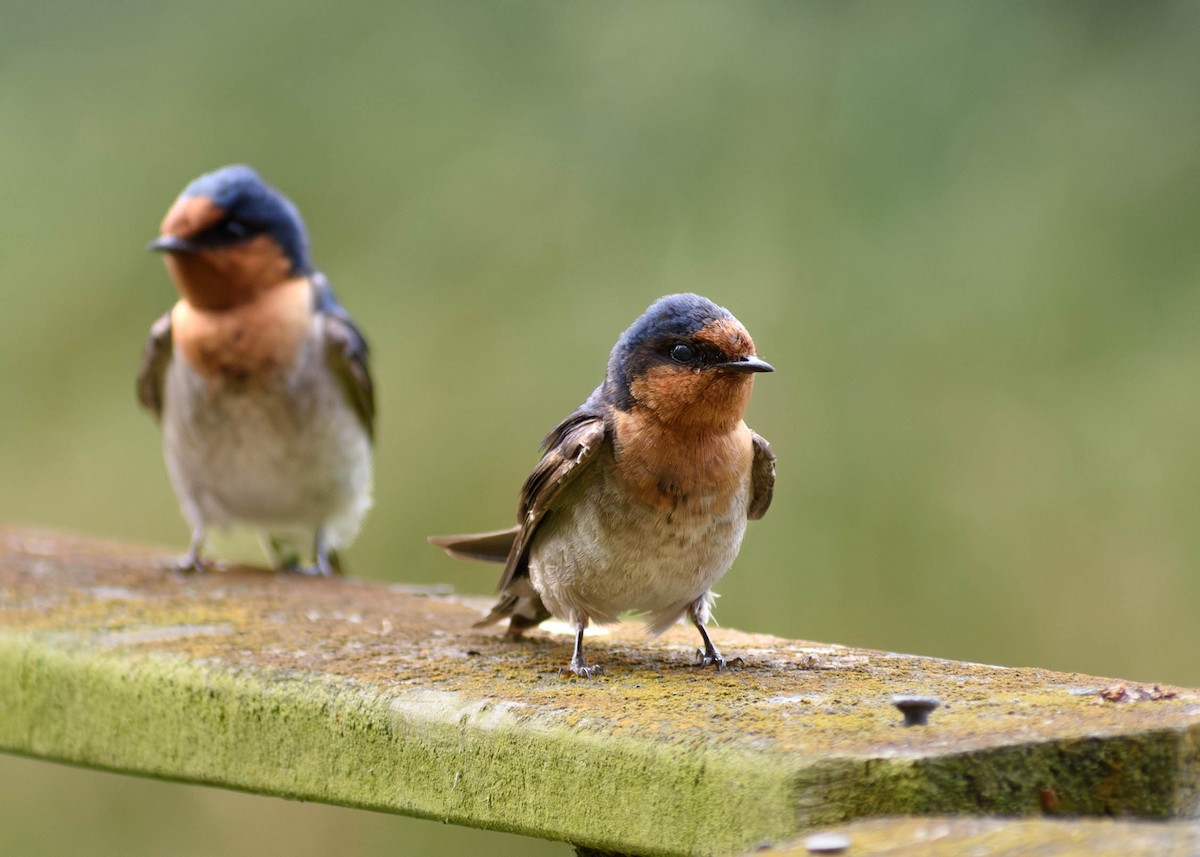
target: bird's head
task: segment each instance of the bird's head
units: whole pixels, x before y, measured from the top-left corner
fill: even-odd
[[[256,171],[245,165],[231,165],[203,175],[189,184],[172,206],[161,224],[159,237],[148,244],[148,249],[164,252],[167,268],[186,301],[204,309],[225,309],[251,300],[255,295],[298,276],[312,273],[305,227],[295,204],[262,180]]]
[[[727,310],[696,294],[675,294],[659,299],[623,333],[613,350],[607,372],[606,393],[617,408],[627,411],[641,410],[670,425],[701,430],[725,430],[737,424],[744,414],[756,373],[773,371],[773,367],[756,356],[755,344],[743,325]]]

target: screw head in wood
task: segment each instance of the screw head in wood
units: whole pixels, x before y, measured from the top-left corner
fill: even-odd
[[[892,700],[893,705],[903,714],[905,727],[927,725],[930,713],[940,705],[940,701],[937,697],[906,695],[893,695]]]

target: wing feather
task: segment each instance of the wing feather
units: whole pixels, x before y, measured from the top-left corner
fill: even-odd
[[[335,298],[326,278],[318,272],[312,276],[315,293],[315,309],[325,319],[326,358],[330,368],[341,384],[349,401],[369,435],[373,440],[376,409],[373,382],[369,368],[369,348],[364,337],[348,313]]]
[[[594,460],[596,452],[608,438],[608,428],[603,414],[589,409],[585,406],[564,420],[545,439],[543,456],[526,481],[521,491],[518,529],[498,589],[503,592],[517,576],[528,573],[528,548],[539,526],[553,510],[554,502],[564,489]]]
[[[751,496],[747,514],[748,519],[757,520],[763,517],[771,504],[775,480],[775,468],[776,458],[767,441],[755,432],[751,431],[754,449],[751,478]]]
[[[164,403],[164,382],[166,370],[172,357],[173,343],[170,310],[158,318],[151,327],[136,380],[136,391],[139,402],[157,418],[161,420]]]

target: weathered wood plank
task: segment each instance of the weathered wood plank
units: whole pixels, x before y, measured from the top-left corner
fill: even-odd
[[[1078,675],[974,665],[717,630],[718,645],[745,665],[719,674],[693,668],[694,640],[686,628],[649,642],[633,627],[595,638],[591,652],[609,671],[596,682],[564,678],[556,672],[569,653],[569,637],[543,633],[520,645],[470,626],[487,602],[351,580],[317,580],[239,568],[190,577],[173,572],[167,553],[50,534],[0,529],[0,749],[37,757],[290,797],[395,812],[570,841],[598,849],[641,854],[729,854],[765,842],[783,842],[813,827],[871,815],[942,812],[1124,814],[1164,818],[1196,815],[1200,759],[1200,693],[1127,687],[1128,702],[1106,702],[1095,692],[1115,682]],[[894,693],[934,694],[943,701],[926,727],[904,728],[890,700]]]
[[[990,819],[955,817],[872,819],[807,836],[783,846],[753,852],[764,857],[813,857],[817,855],[844,855],[848,857],[1029,857],[1192,857],[1200,853],[1200,827],[1194,822],[1161,822],[1107,819]]]

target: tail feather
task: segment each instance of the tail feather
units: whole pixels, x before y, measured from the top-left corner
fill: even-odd
[[[429,542],[443,549],[451,556],[463,559],[471,559],[501,563],[506,562],[520,527],[513,527],[509,529],[484,533],[428,537]]]
[[[474,627],[485,627],[509,619],[506,637],[516,639],[551,616],[526,573],[522,572],[503,579],[500,599],[485,617],[475,623]],[[507,561],[520,531],[520,526],[504,530],[485,533],[427,537],[429,542],[443,549],[453,557],[503,563]]]
[[[538,595],[532,592],[528,595],[503,594],[500,600],[484,618],[472,625],[477,628],[490,626],[508,617],[509,625],[505,635],[511,639],[520,639],[527,630],[536,626],[552,616]]]
[[[490,612],[482,619],[474,623],[472,627],[479,628],[489,626],[513,615],[519,601],[518,596],[503,596],[499,602],[491,608]]]

